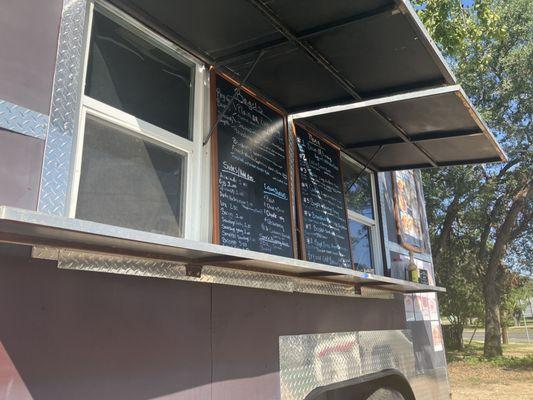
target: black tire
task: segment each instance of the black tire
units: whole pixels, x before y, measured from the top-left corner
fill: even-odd
[[[405,400],[405,397],[398,391],[394,389],[388,388],[379,388],[367,397],[366,398],[365,400]]]

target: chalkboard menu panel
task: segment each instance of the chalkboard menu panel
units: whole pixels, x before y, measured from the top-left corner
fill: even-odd
[[[335,266],[348,268],[352,268],[349,235],[347,225],[345,204],[340,167],[340,155],[338,150],[296,124],[296,141],[297,147],[300,196],[300,224],[303,237],[302,247],[305,258],[309,261]]]
[[[286,148],[286,130],[285,117],[280,113],[248,93],[241,89],[223,116],[223,112],[238,89],[235,85],[219,75],[213,75],[216,80],[216,115],[221,116],[213,142],[213,150],[216,184],[214,188],[215,208],[215,242],[232,247],[257,251],[281,256],[294,257],[291,200],[289,190]]]

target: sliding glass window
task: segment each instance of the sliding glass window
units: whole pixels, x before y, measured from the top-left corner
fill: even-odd
[[[375,194],[375,188],[374,177],[371,172],[364,170],[360,165],[350,158],[343,156],[341,160],[342,166],[344,188],[348,218],[348,223],[354,268],[359,271],[368,272],[381,272],[381,256],[378,224],[376,222],[377,210]]]
[[[86,54],[85,83],[77,142],[76,163],[70,209],[72,217],[128,228],[181,237],[186,237],[187,212],[192,201],[190,188],[192,181],[200,179],[192,166],[195,146],[201,140],[195,130],[193,119],[195,104],[195,81],[201,65],[178,48],[125,14],[104,2],[93,2],[90,11],[91,15]]]

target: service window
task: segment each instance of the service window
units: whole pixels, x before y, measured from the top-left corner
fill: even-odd
[[[348,223],[354,268],[360,271],[369,272],[381,273],[382,266],[379,233],[379,227],[377,223],[377,208],[375,194],[375,184],[373,174],[363,169],[364,168],[350,158],[343,156],[341,160],[342,168],[344,189],[347,208]]]
[[[87,47],[84,93],[77,141],[76,164],[70,209],[71,216],[81,219],[180,237],[187,237],[188,215],[193,202],[191,183],[199,180],[198,171],[193,165],[195,154],[195,143],[201,142],[201,132],[193,126],[195,106],[195,81],[200,66],[176,47],[129,17],[109,6],[95,2],[92,7]]]

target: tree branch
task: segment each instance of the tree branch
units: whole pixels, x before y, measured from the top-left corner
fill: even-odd
[[[533,195],[533,187],[529,180],[524,187],[522,187],[514,197],[510,208],[503,222],[497,231],[496,238],[487,267],[487,271],[485,277],[485,286],[491,285],[497,287],[498,280],[497,278],[499,266],[501,265],[501,261],[505,253],[506,248],[513,238],[512,234],[518,215],[527,206],[527,202]]]

